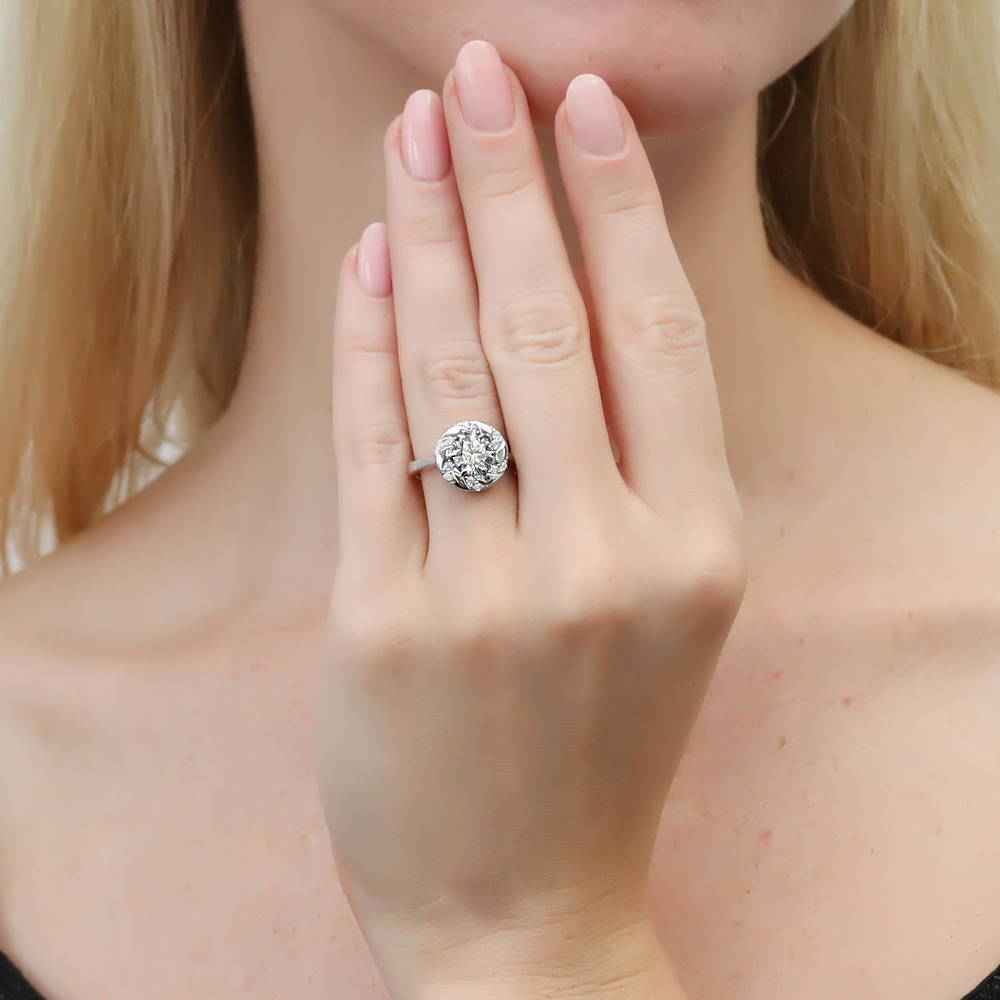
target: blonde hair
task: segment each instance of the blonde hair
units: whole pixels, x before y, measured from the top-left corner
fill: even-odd
[[[26,0],[11,6],[5,59],[10,72],[2,91],[9,103],[0,148],[8,155],[0,170],[0,434],[0,569],[40,552],[45,524],[63,541],[84,530],[109,506],[135,490],[157,463],[168,414],[181,412],[191,426],[205,426],[226,405],[235,386],[245,344],[254,254],[256,195],[253,136],[235,0],[76,0],[51,3]]]
[[[228,405],[242,363],[255,252],[256,179],[252,127],[236,0],[78,0],[68,3],[11,2],[5,95],[7,101],[0,265],[0,560],[38,554],[41,524],[52,523],[59,541],[79,533],[139,485],[164,439],[167,414],[182,413],[192,428],[204,427]],[[978,0],[859,0],[817,50],[764,91],[760,100],[760,187],[769,240],[776,256],[843,310],[884,334],[989,386],[1000,387],[1000,213],[996,179],[1000,170],[998,13]]]

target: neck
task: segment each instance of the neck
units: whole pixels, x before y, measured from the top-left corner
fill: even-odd
[[[261,198],[257,280],[246,361],[233,405],[186,467],[233,495],[237,483],[248,523],[257,525],[257,552],[267,551],[288,577],[328,574],[333,540],[334,481],[330,450],[330,346],[336,277],[341,258],[368,222],[383,218],[382,141],[385,128],[414,88],[439,88],[441,80],[422,74],[400,56],[359,35],[318,4],[243,0],[244,27],[259,151]],[[784,355],[791,340],[788,300],[803,293],[768,253],[756,189],[756,108],[748,104],[695,134],[642,137],[659,182],[671,231],[707,319],[712,355],[727,432],[727,448],[737,485],[762,459],[760,406],[788,377],[766,360]],[[579,249],[559,180],[551,124],[540,122],[538,134],[571,258],[580,266]]]

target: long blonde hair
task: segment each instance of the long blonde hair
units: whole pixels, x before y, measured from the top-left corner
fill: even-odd
[[[140,484],[164,439],[167,414],[181,413],[192,428],[205,427],[228,405],[242,363],[255,252],[256,179],[252,127],[236,0],[74,0],[68,3],[10,2],[6,63],[0,254],[0,563],[39,552],[41,525],[53,524],[58,541],[79,533]],[[760,101],[760,188],[770,243],[778,258],[841,308],[883,334],[993,387],[1000,387],[1000,53],[996,7],[973,0],[859,0],[820,47],[766,90]]]

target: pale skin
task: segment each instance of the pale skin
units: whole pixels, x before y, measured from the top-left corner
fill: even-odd
[[[187,459],[109,520],[45,564],[3,585],[0,751],[0,940],[51,998],[339,996],[398,995],[508,997],[606,979],[640,996],[780,998],[902,997],[958,998],[1000,961],[997,691],[1000,474],[995,457],[1000,411],[996,396],[866,331],[791,280],[767,254],[752,188],[753,92],[819,40],[824,27],[778,2],[745,14],[765,78],[727,74],[726,94],[711,89],[713,44],[725,49],[725,3],[698,35],[670,3],[569,19],[543,5],[524,4],[516,30],[505,36],[499,16],[521,6],[392,4],[246,2],[244,10],[265,181],[259,282],[246,373],[231,411]],[[651,779],[616,801],[624,837],[593,839],[597,807],[568,824],[552,809],[547,831],[581,847],[576,899],[604,899],[608,908],[565,906],[559,935],[525,872],[560,878],[566,854],[518,854],[514,935],[492,937],[445,906],[400,920],[413,893],[447,888],[447,868],[405,865],[437,816],[406,802],[470,809],[490,772],[463,737],[467,774],[433,772],[408,753],[425,787],[383,781],[410,835],[389,837],[355,802],[356,826],[331,796],[348,777],[339,759],[376,774],[369,733],[345,710],[350,678],[388,663],[402,685],[420,669],[458,680],[471,675],[453,631],[426,635],[420,660],[388,661],[368,629],[347,636],[342,619],[380,567],[338,544],[337,525],[363,480],[333,489],[346,452],[330,448],[330,356],[344,331],[378,334],[388,299],[368,298],[351,281],[347,251],[372,219],[387,219],[398,241],[418,187],[391,158],[391,124],[417,87],[441,94],[459,184],[474,186],[478,139],[463,128],[445,77],[461,43],[472,36],[495,41],[533,105],[543,162],[556,191],[556,216],[526,211],[534,267],[566,283],[552,223],[561,227],[596,345],[611,329],[592,308],[604,292],[635,294],[602,279],[569,234],[572,217],[588,217],[599,178],[574,157],[558,106],[574,74],[600,73],[623,98],[623,121],[644,124],[643,143],[664,210],[628,230],[640,253],[621,281],[654,276],[659,290],[692,292],[705,323],[713,380],[688,397],[672,391],[667,356],[662,394],[625,398],[659,407],[651,438],[663,459],[615,466],[601,445],[577,452],[590,485],[518,495],[518,533],[532,527],[548,555],[578,551],[575,579],[609,614],[586,617],[608,636],[635,635],[641,619],[663,629],[661,662],[634,646],[627,669],[647,675],[646,719],[662,753],[643,742]],[[508,530],[512,478],[473,498],[425,475],[428,525],[446,524],[427,551]],[[565,589],[546,588],[528,616],[501,584],[536,581],[543,556],[507,546],[491,604],[464,610],[553,628]],[[601,639],[543,657],[522,639],[508,647],[486,631],[485,649],[508,651],[503,676],[551,677],[586,664],[613,682],[622,663],[600,660]],[[418,576],[411,560],[408,582],[364,608],[410,628],[417,609],[434,615],[473,595],[442,574]],[[448,740],[433,711],[474,724],[484,704],[456,687],[403,716],[408,735]],[[555,686],[536,708],[564,736],[516,745],[550,768],[573,720]],[[347,537],[407,549],[422,537],[403,508]],[[394,298],[411,301],[405,333],[422,346],[437,334],[397,253]],[[330,855],[330,828],[360,882],[377,858],[394,879],[372,880],[352,910]],[[610,523],[642,558],[613,565],[630,586],[613,594],[592,584],[623,551],[591,543]],[[491,822],[466,842],[451,841],[448,862],[482,855],[484,867],[463,874],[489,880]],[[618,717],[604,701],[588,705],[628,749],[644,716]],[[666,619],[701,608],[700,642],[677,649]],[[522,442],[506,398],[530,377],[493,372],[512,444]],[[630,923],[645,842],[654,835],[643,919]],[[672,506],[680,476],[706,477],[698,505]],[[705,123],[673,135],[667,91]],[[676,52],[643,34],[655,12],[675,27]],[[494,249],[490,302],[506,302],[511,277]],[[531,798],[492,818],[513,825],[546,813]],[[351,384],[339,383],[336,427],[350,427]],[[689,70],[663,80],[650,67],[673,53]],[[559,774],[541,799],[552,804],[578,792]],[[716,399],[727,463],[718,463],[710,413]],[[463,330],[461,296],[434,302]],[[732,495],[740,500],[741,559],[734,559]],[[679,662],[693,682],[684,699],[669,685]],[[581,520],[543,518],[561,496]],[[402,59],[394,32],[410,32],[415,47]],[[425,495],[404,479],[396,503]],[[664,618],[635,615],[654,596]],[[710,415],[673,436],[699,405]],[[613,161],[642,174],[645,155]],[[326,813],[318,789],[316,743],[327,793]],[[543,398],[554,420],[567,399]],[[566,954],[563,933],[589,943]],[[668,702],[679,717],[650,723]],[[443,399],[463,414],[475,399]],[[342,589],[328,616],[331,579]],[[652,477],[633,489],[633,470]]]

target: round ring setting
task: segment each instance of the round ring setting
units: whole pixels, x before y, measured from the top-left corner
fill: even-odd
[[[463,420],[446,429],[437,442],[433,458],[414,460],[409,465],[409,472],[417,473],[435,463],[444,480],[462,490],[480,492],[495,484],[504,474],[510,462],[508,443],[503,434],[495,427],[479,420]]]

